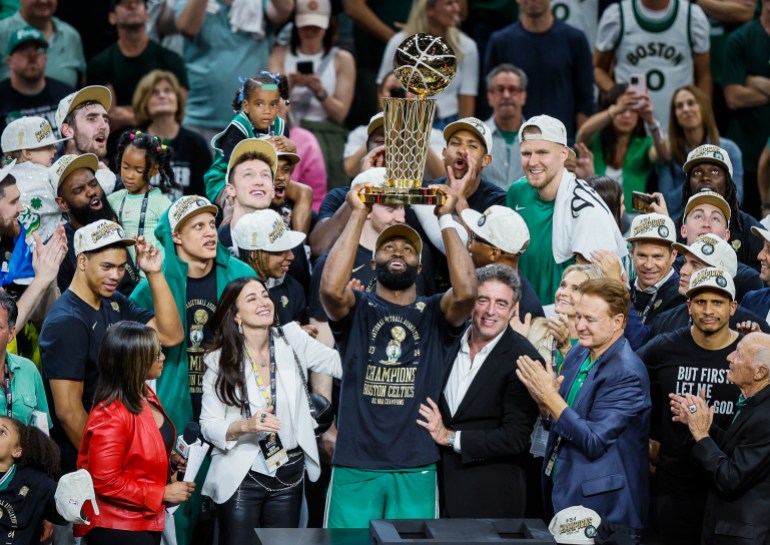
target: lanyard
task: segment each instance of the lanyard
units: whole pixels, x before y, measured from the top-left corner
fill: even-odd
[[[146,211],[148,203],[148,197],[151,190],[149,187],[147,192],[146,191],[142,200],[139,222],[138,225],[137,236],[142,236],[144,231],[144,227],[146,215]],[[123,226],[123,220],[122,215],[124,206],[128,196],[127,192],[121,203],[118,214],[119,223]]]
[[[258,372],[257,366],[251,354],[249,347],[244,343],[246,349],[246,353],[252,368],[254,374],[258,389],[264,398],[266,407],[272,406],[275,411],[276,395],[276,386],[275,369],[276,365],[275,358],[274,340],[271,334],[269,338],[270,370],[270,385],[269,394],[262,378]],[[248,392],[244,391],[244,410],[246,414],[246,418],[251,418],[252,415],[247,393]]]
[[[6,358],[4,366],[4,385],[6,400],[6,411],[9,418],[13,418],[12,405],[13,400],[11,384],[10,371],[7,361],[9,356],[6,353]]]
[[[598,360],[591,362],[588,355],[586,359],[582,364],[574,381],[569,390],[566,401],[569,407],[573,406],[574,402],[590,371]],[[561,444],[562,440],[562,435],[556,438],[555,444],[544,470],[545,475],[554,479],[553,473]]]
[[[644,324],[646,321],[648,314],[656,300],[658,292],[657,288],[652,295],[648,303],[644,309],[639,315],[640,320]],[[636,290],[632,290],[633,300],[635,305],[636,294]]]

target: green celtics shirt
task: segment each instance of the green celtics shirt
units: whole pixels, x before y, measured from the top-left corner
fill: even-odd
[[[558,265],[554,260],[552,248],[553,220],[555,201],[545,201],[540,198],[536,190],[529,185],[526,179],[522,178],[514,183],[508,190],[506,204],[520,215],[528,226],[531,236],[529,245],[519,261],[519,269],[530,282],[538,297],[544,306],[554,303],[555,292],[559,285],[563,271],[570,265],[574,263],[574,258]]]
[[[770,77],[770,37],[757,18],[734,32],[728,40],[725,52],[725,60],[723,74],[723,87],[732,84],[744,85],[747,76],[757,76]],[[759,156],[765,144],[765,138],[770,132],[770,104],[748,108],[739,108],[732,111],[727,137],[733,140],[741,149],[745,171],[756,172]]]

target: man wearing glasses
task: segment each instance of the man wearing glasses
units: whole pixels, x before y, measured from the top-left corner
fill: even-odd
[[[63,82],[46,76],[48,43],[41,31],[30,27],[24,27],[12,33],[6,48],[6,62],[9,72],[7,79],[0,80],[0,131],[4,130],[9,123],[24,116],[40,116],[47,119],[58,135],[59,133],[55,118],[55,114],[60,100],[75,90]]]
[[[486,77],[487,100],[493,112],[491,117],[485,121],[492,133],[493,146],[491,155],[496,159],[486,168],[485,178],[506,191],[511,184],[525,175],[521,164],[520,151],[517,135],[524,120],[522,110],[527,98],[526,90],[528,79],[524,71],[512,64],[504,63],[493,68]]]

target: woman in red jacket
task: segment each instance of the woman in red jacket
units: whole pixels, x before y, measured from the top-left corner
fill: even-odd
[[[157,378],[162,372],[164,356],[153,328],[135,322],[125,321],[112,326],[104,337],[98,356],[99,379],[94,397],[95,401],[84,430],[78,457],[78,468],[86,468],[92,476],[100,513],[95,515],[88,504],[84,509],[92,525],[75,525],[75,536],[83,536],[87,545],[159,545],[164,525],[165,503],[177,504],[186,501],[193,491],[194,483],[170,482],[170,458],[175,437],[174,427],[153,391],[145,385],[145,380]]]

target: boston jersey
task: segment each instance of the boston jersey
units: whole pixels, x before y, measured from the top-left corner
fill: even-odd
[[[599,11],[599,0],[554,0],[551,4],[554,17],[580,30],[585,34],[591,49],[593,50],[598,23]]]

